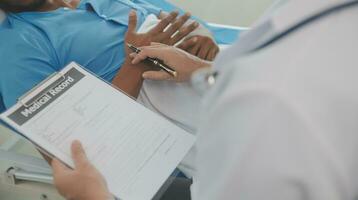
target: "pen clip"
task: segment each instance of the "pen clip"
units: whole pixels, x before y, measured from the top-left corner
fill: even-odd
[[[24,98],[25,99],[32,93],[37,89],[46,83],[47,81],[56,76],[60,76],[61,80],[61,83],[64,79],[65,81],[65,75],[60,72],[56,72],[52,74],[44,80],[42,81],[33,88],[17,99],[17,103],[18,102],[24,106],[26,108],[30,107],[33,103],[40,99],[42,96],[39,97],[29,103],[30,102],[24,102]],[[42,93],[46,93],[50,90],[54,88],[52,87],[46,90],[41,92]],[[56,87],[55,85],[54,87]]]

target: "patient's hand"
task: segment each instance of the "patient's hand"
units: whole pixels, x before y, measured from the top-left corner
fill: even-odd
[[[214,60],[216,56],[219,52],[219,48],[216,43],[212,38],[206,36],[202,36],[198,35],[199,36],[194,36],[187,38],[181,43],[178,46],[178,48],[182,49],[188,52],[193,55],[205,60],[212,61]]]
[[[153,41],[161,42],[169,44],[175,44],[194,30],[199,24],[195,22],[188,25],[184,25],[186,21],[190,18],[189,14],[184,15],[178,18],[177,19],[178,13],[176,12],[172,12],[167,16],[155,27],[147,33],[136,33],[137,21],[136,11],[131,11],[129,15],[128,31],[125,36],[125,42],[132,44],[139,47],[149,45]],[[131,63],[131,59],[129,58],[129,54],[133,52],[125,44],[126,58],[124,63],[121,67],[117,74],[112,81],[112,84],[128,94],[129,95],[135,98],[138,96],[143,80],[141,75],[148,70],[153,70],[149,64],[143,63],[139,63],[135,64]],[[179,33],[176,31],[180,30]]]
[[[162,16],[161,20],[156,26],[146,33],[136,33],[135,29],[137,25],[137,17],[135,11],[131,11],[129,21],[128,31],[126,35],[126,42],[138,46],[143,46],[148,45],[152,42],[156,42],[169,45],[173,45],[177,43],[183,39],[196,29],[199,25],[199,23],[194,21],[190,23],[185,23],[190,19],[191,15],[187,13],[179,17],[178,16],[178,12],[172,12],[166,15],[167,16]]]
[[[168,14],[164,14],[160,16],[161,20],[156,26],[146,33],[142,33],[140,34],[136,33],[135,29],[137,25],[137,19],[135,11],[131,11],[129,19],[129,24],[128,31],[126,35],[126,42],[132,44],[136,46],[146,46],[151,42],[155,42],[170,45],[172,46],[184,39],[184,41],[180,43],[178,47],[202,59],[211,61],[215,58],[219,51],[219,49],[215,41],[211,38],[207,36],[198,35],[192,36],[188,36],[201,25],[195,21],[189,22],[191,16],[188,12],[178,18],[178,12],[175,11]],[[127,50],[127,55],[129,53]]]
[[[199,33],[196,35],[194,31],[198,29],[204,29],[210,32],[206,28],[202,26],[198,23],[190,19],[190,15],[189,12],[175,20],[175,19],[179,13],[173,12],[169,14],[164,14],[159,17],[162,20],[160,25],[152,30],[155,33],[159,32],[160,33],[164,30],[163,27],[167,27],[172,23],[174,24],[168,28],[166,32],[159,35],[157,33],[158,37],[151,42],[158,42],[164,44],[170,45],[174,45],[184,39],[178,46],[180,48],[202,59],[210,61],[214,60],[219,51],[219,48],[216,43],[212,38],[207,35],[202,35]],[[166,39],[159,39],[162,37]],[[158,28],[160,30],[154,30]]]
[[[155,42],[164,44],[171,45],[171,46],[176,44],[187,36],[199,27],[200,24],[196,21],[190,20],[191,15],[190,13],[186,13],[178,18],[178,13],[179,12],[175,11],[168,14],[162,14],[158,17],[162,20],[158,23],[159,24],[147,33],[149,33],[153,35],[152,43],[153,42]]]

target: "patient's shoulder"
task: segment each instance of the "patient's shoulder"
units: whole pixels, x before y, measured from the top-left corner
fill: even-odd
[[[1,39],[7,42],[1,42],[0,47],[5,46],[13,46],[14,48],[18,48],[13,44],[19,44],[32,46],[35,48],[39,48],[49,46],[50,42],[45,32],[34,25],[23,20],[20,20],[15,17],[11,16],[7,16],[6,18],[0,27],[0,35]]]
[[[31,80],[35,77],[45,72],[49,73],[56,70],[57,63],[57,59],[55,55],[51,50],[51,46],[50,46],[40,39],[33,37],[29,34],[23,33],[16,31],[6,30],[2,30],[0,33],[0,38],[6,42],[0,42],[0,90],[4,89],[4,85],[10,85],[15,83],[15,82]]]
[[[56,65],[57,62],[56,55],[51,45],[45,37],[40,37],[32,32],[30,31],[22,31],[22,29],[0,29],[0,38],[6,42],[0,42],[0,59],[1,61],[0,66],[0,70],[9,70],[12,68],[21,66],[29,62],[40,63],[47,63],[51,65]]]
[[[40,46],[28,38],[24,38],[17,34],[14,34],[12,39],[5,42],[0,42],[0,96],[2,96],[3,103],[7,107],[16,102],[16,99],[51,74],[56,71],[56,59],[47,52],[46,49]]]
[[[0,31],[0,36],[1,40],[0,45],[0,96],[2,96],[3,103],[7,107],[12,105],[16,100],[20,96],[49,75],[56,71],[58,66],[58,60],[55,51],[46,35],[34,27],[28,24],[15,22],[11,27],[1,28]]]

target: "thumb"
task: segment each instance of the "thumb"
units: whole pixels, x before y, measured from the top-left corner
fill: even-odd
[[[162,43],[155,42],[151,42],[151,44],[149,45],[153,46],[157,46],[155,47],[162,46],[160,47],[166,46],[168,46]]]
[[[160,70],[162,71],[148,71],[144,72],[142,76],[143,76],[144,79],[156,80],[160,81],[158,80],[170,80],[172,79],[171,75],[170,75],[164,71]]]
[[[137,22],[137,17],[136,12],[135,10],[131,10],[128,17],[128,31],[126,32],[130,33],[134,33],[136,32]]]
[[[87,158],[86,154],[80,142],[76,140],[76,141],[73,142],[71,148],[72,152],[72,156],[75,166],[75,168],[81,168],[89,164],[89,162]]]
[[[55,179],[60,176],[67,171],[70,170],[70,169],[61,162],[59,160],[55,159],[53,159],[51,163],[51,166],[53,170],[53,174]]]

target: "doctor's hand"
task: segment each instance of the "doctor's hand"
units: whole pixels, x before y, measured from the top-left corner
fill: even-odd
[[[162,60],[165,64],[173,68],[177,71],[177,77],[173,77],[166,72],[162,70],[158,71],[147,71],[143,73],[143,79],[160,80],[169,80],[179,82],[184,82],[190,80],[192,73],[200,68],[210,67],[211,63],[201,59],[182,50],[175,47],[162,44],[158,43],[151,43],[151,46],[140,47],[141,52],[139,54],[133,53],[129,55],[133,58],[132,63],[137,64],[143,61],[148,57],[155,58]]]
[[[98,170],[89,162],[81,144],[77,141],[74,141],[71,147],[72,152],[72,156],[75,165],[75,169],[71,169],[66,166],[56,159],[52,160],[52,166],[54,179],[54,183],[60,194],[67,199],[74,200],[108,200],[113,199],[109,192],[107,188],[106,182]]]

